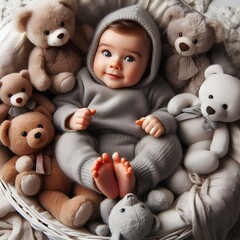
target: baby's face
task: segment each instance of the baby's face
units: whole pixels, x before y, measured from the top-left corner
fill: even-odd
[[[111,29],[107,29],[102,35],[99,42],[98,48],[96,52],[93,64],[93,70],[96,76],[110,88],[115,89],[127,87],[131,87],[139,82],[145,71],[148,63],[150,52],[150,48],[145,37],[140,32],[128,33],[120,33],[115,31]]]

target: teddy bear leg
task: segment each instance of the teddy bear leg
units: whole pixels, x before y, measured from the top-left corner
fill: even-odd
[[[93,212],[90,218],[90,220],[94,220],[99,218],[100,216],[100,205],[103,200],[104,200],[104,196],[98,193],[93,191],[94,190],[89,189],[78,184],[75,184],[73,188],[73,192],[74,196],[84,196],[88,198],[93,204]]]
[[[40,191],[42,184],[42,179],[40,175],[33,171],[26,171],[28,172],[23,172],[18,174],[15,181],[15,186],[17,191],[21,194],[27,196],[32,196],[36,195]]]
[[[196,173],[199,174],[206,174],[210,173],[214,171],[218,168],[219,164],[219,158],[213,152],[206,150],[198,150],[200,151],[189,152],[185,155],[184,162],[184,166],[191,171]]]
[[[83,226],[89,219],[92,213],[93,209],[93,205],[91,201],[87,198],[84,196],[77,196],[70,199],[70,198],[63,193],[55,191],[42,191],[39,196],[39,200],[41,204],[46,210],[52,214],[54,218],[61,222],[65,225],[70,227],[77,228]]]
[[[187,171],[181,166],[179,166],[172,175],[165,180],[164,179],[164,184],[175,194],[179,195],[187,191],[191,188],[193,184],[189,177],[189,175]]]
[[[61,73],[57,74],[59,75],[52,76],[52,86],[53,90],[60,93],[64,93],[69,91],[72,90],[75,85],[76,80],[74,74],[69,72],[65,72]]]

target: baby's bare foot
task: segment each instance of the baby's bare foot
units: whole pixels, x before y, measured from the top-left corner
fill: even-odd
[[[136,180],[135,177],[133,170],[133,169],[128,161],[124,158],[120,158],[119,153],[114,153],[112,157],[113,159],[113,165],[115,173],[117,179],[119,192],[119,195],[122,199],[126,194],[130,193],[133,193],[135,189]]]
[[[103,194],[109,198],[113,199],[117,197],[119,195],[118,186],[114,173],[113,163],[112,160],[107,153],[104,153],[103,155],[96,160],[92,168],[92,175],[98,188]]]

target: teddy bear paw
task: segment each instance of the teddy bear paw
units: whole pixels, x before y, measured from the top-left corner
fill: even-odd
[[[75,218],[74,216],[73,223],[74,227],[79,227],[84,225],[89,219],[91,215],[93,210],[93,206],[91,202],[89,201],[86,202],[80,206],[80,207],[76,213],[75,214]]]
[[[16,183],[17,190],[21,193],[27,196],[33,196],[37,194],[40,190],[42,185],[42,181],[40,176],[35,174],[29,174],[21,177],[20,184],[18,187]]]
[[[76,80],[74,74],[72,73],[66,72],[56,75],[53,79],[53,87],[56,91],[60,93],[64,93],[68,92],[74,88]]]

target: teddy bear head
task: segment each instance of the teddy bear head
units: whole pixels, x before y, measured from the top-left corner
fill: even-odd
[[[77,8],[75,0],[38,0],[31,3],[26,6],[27,7],[20,8],[16,11],[14,16],[13,21],[17,29],[21,32],[26,32],[26,35],[28,38],[35,46],[43,48],[47,48],[50,46],[61,46],[67,43],[74,34],[75,28],[75,12]]]
[[[143,202],[138,199],[135,195],[130,193],[130,194],[125,195],[125,197],[118,202],[112,207],[108,220],[109,227],[112,234],[112,236],[118,236],[118,239],[142,239],[151,232],[157,231],[160,227],[160,223],[157,218]]]
[[[12,73],[7,75],[0,79],[0,97],[2,102],[9,106],[21,107],[25,106],[25,105],[32,95],[33,89],[32,85],[30,81],[30,78],[28,70],[22,70],[18,73]]]
[[[228,122],[232,122],[240,119],[240,110],[239,106],[240,100],[240,80],[237,78],[230,75],[224,73],[223,68],[219,65],[215,64],[208,67],[205,71],[205,77],[206,79],[201,86],[199,92],[199,97],[201,105],[201,111],[203,115],[207,118],[211,119],[213,121]]]
[[[32,154],[42,150],[51,143],[54,138],[55,134],[54,126],[53,126],[51,114],[43,107],[38,107],[32,112],[28,112],[20,115],[16,117],[11,120],[6,120],[1,124],[0,129],[0,139],[3,145],[7,147],[14,153],[21,156],[26,155]]]
[[[177,53],[183,56],[188,57],[193,56],[207,52],[214,44],[223,41],[223,28],[219,22],[211,20],[207,18],[201,14],[197,12],[189,12],[185,13],[179,6],[171,6],[166,11],[163,16],[163,21],[167,28],[167,37],[169,42],[171,46],[173,46]]]

